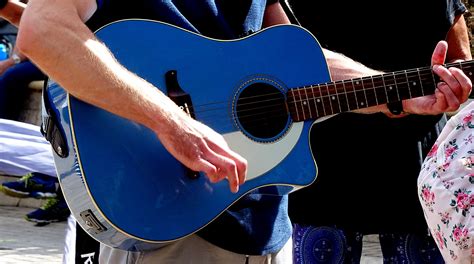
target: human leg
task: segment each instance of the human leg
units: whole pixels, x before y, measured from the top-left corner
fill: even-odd
[[[83,230],[81,226],[77,223],[75,218],[71,215],[68,219],[68,223],[66,229],[65,243],[64,245],[63,264],[87,263],[88,264],[99,264],[99,253],[100,243],[94,239]],[[112,263],[117,263],[115,262],[109,262]]]
[[[0,78],[0,102],[3,104],[0,108],[0,118],[12,119],[16,119],[19,111],[22,109],[26,97],[28,85],[31,81],[45,79],[44,75],[35,65],[28,61],[26,61],[13,66],[3,73],[3,74]]]
[[[75,262],[76,248],[76,242],[77,238],[76,231],[76,221],[72,214],[68,218],[65,233],[65,240],[63,252],[63,256],[62,263],[65,264],[74,264]]]
[[[22,175],[19,173],[24,173],[22,178],[16,181],[5,182],[0,185],[0,190],[6,194],[12,196],[22,198],[30,197],[34,198],[49,199],[42,207],[26,215],[26,220],[41,224],[47,224],[51,222],[64,221],[70,213],[59,186],[55,170],[51,147],[41,134],[38,126],[4,119],[0,119],[0,172],[11,175]]]

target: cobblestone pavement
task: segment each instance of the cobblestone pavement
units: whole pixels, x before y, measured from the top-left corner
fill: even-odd
[[[44,226],[36,226],[32,223],[25,221],[23,216],[34,209],[21,207],[0,206],[0,264],[23,264],[30,263],[53,264],[62,262],[63,247],[66,222],[54,223]],[[376,236],[364,237],[364,242],[363,255],[361,260],[361,264],[381,264],[382,262],[380,247],[379,248]]]

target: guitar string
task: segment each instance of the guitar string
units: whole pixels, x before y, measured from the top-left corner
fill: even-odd
[[[245,120],[246,126],[249,129],[249,123],[258,123],[262,121],[268,120],[269,118],[274,119],[282,118],[286,118],[290,116],[285,107],[285,112],[280,109],[261,111],[255,114],[241,115],[242,111],[238,111],[238,119],[242,121],[243,119],[247,118],[256,117],[251,120]],[[348,110],[344,111],[344,108],[340,106],[335,109],[326,107],[328,106],[320,105],[327,111],[322,113],[317,113],[313,116],[309,112],[314,112],[319,110],[307,110],[301,108],[307,108],[299,106],[300,110],[299,114],[303,112],[308,113],[308,117],[313,117],[310,119],[316,119],[325,116],[339,113],[349,111],[355,109],[365,108],[377,104],[372,104],[368,103],[368,105],[364,107],[348,107]],[[233,120],[226,114],[221,114],[219,117],[213,113],[210,113],[210,115],[200,116],[197,118],[207,124],[206,120],[209,120],[209,122],[215,122],[221,120]],[[272,108],[268,107],[264,107],[264,109],[275,109],[274,104]],[[321,110],[321,108],[318,109]]]
[[[284,118],[286,119],[290,117],[290,114],[288,112],[276,109],[276,110],[265,111],[261,111],[257,114],[241,115],[238,116],[239,121],[242,123],[243,120],[247,118],[245,121],[245,128],[249,129],[255,127],[262,127],[261,121],[271,121],[271,119],[275,119]],[[353,109],[344,110],[340,105],[335,109],[331,108],[327,111],[328,113],[321,114],[317,114],[315,117],[308,113],[311,118],[309,119],[316,119],[323,116],[335,114],[348,111]],[[211,122],[215,122],[221,120],[226,120],[233,119],[232,117],[230,118],[224,113],[223,116],[219,118],[213,115],[201,116],[200,115],[199,120],[204,122],[204,124],[207,119]],[[266,109],[274,109],[274,107],[270,108],[269,107]],[[250,117],[255,117],[250,120],[248,118]],[[326,109],[329,108],[320,105]],[[364,107],[356,107],[359,108],[366,108]],[[256,124],[258,125],[252,125],[252,123]],[[270,122],[271,125],[274,122]],[[372,101],[375,102],[375,100]]]
[[[327,87],[330,85],[344,84],[348,83],[350,84],[355,82],[353,81],[361,81],[368,80],[372,81],[374,79],[382,78],[382,82],[383,80],[388,77],[391,79],[396,78],[395,74],[402,75],[416,73],[418,76],[410,76],[413,78],[420,77],[418,78],[424,77],[428,75],[428,77],[433,77],[437,76],[432,72],[432,67],[425,67],[423,68],[411,69],[404,71],[396,71],[391,73],[379,74],[381,75],[368,76],[346,80],[337,81],[299,87],[292,88],[288,92],[292,90],[304,90],[308,91],[308,89],[321,89],[321,87]],[[474,60],[462,62],[455,63],[451,63],[444,65],[447,67],[456,66],[460,65],[469,66],[469,64],[474,64]],[[271,93],[262,95],[250,96],[244,99],[250,99],[275,95],[280,95],[282,92]],[[213,102],[196,106],[195,108],[209,105],[222,104],[226,104],[230,102],[226,101],[221,101],[219,102]],[[387,87],[382,85],[383,86],[376,86],[368,88],[360,89],[356,91],[364,91]],[[399,84],[405,84],[409,82],[400,82]],[[422,74],[421,71],[425,71]],[[401,79],[407,79],[406,77]],[[337,86],[336,88],[336,94],[337,92]]]
[[[263,108],[274,107],[282,104],[276,104],[260,106],[262,102],[279,101],[287,101],[280,97],[276,98],[239,104],[241,106],[258,105],[258,107],[251,108],[243,110],[239,110],[238,113],[248,112],[257,110]],[[315,98],[328,99],[332,96],[338,96],[350,94],[354,94],[358,92],[363,92],[363,90],[352,90],[348,92],[338,92],[336,88],[335,93],[331,93],[327,95],[318,94],[319,91],[314,92],[310,90],[308,97],[312,96]],[[202,106],[206,106],[210,104],[200,105],[194,107],[190,107],[191,112],[195,114],[201,114],[207,112],[215,111],[219,111],[226,108],[222,107],[210,108],[206,109]],[[398,87],[398,90],[410,90],[409,82],[398,82],[397,85],[400,86],[405,86],[403,87]],[[291,101],[291,103],[299,103],[306,102],[312,99],[312,97],[310,98]],[[384,88],[387,86],[375,86],[370,88],[364,90],[371,90]],[[426,82],[426,86],[435,87],[433,82],[430,83]],[[258,97],[269,97],[269,93],[265,95],[261,95]],[[223,104],[228,105],[229,103],[228,101],[224,101],[220,103]],[[283,95],[280,93],[275,93],[271,95]],[[422,79],[423,82],[430,79]],[[427,87],[422,89],[425,90],[429,88]],[[214,105],[219,104],[219,103],[214,103]],[[249,99],[248,97],[243,99]],[[195,111],[192,110],[195,109]]]
[[[316,88],[316,92],[313,93],[314,87],[308,88],[295,88],[291,90],[296,90],[301,89],[309,92],[312,97],[308,96],[308,99],[300,99],[303,97],[299,95],[300,100],[291,101],[290,103],[299,103],[307,101],[313,99],[319,98],[324,99],[335,95],[339,96],[344,95],[360,92],[374,91],[383,88],[385,89],[388,85],[375,86],[368,88],[364,88],[356,90],[355,87],[349,91],[350,92],[345,91],[341,93],[338,90],[343,87],[338,87],[333,83],[327,83],[325,88],[330,89],[327,95],[323,95],[321,91],[321,87],[323,84],[318,85]],[[406,82],[401,82],[393,83],[393,86],[396,86],[399,92],[406,90],[410,91],[411,89],[409,80]],[[220,110],[223,108],[214,108],[201,110],[205,108],[202,106],[209,106],[210,104],[204,104],[193,107],[197,110],[193,113],[201,113],[211,111]],[[435,87],[433,81],[432,83],[433,74],[429,74],[432,78],[420,78],[426,76],[426,74],[423,75],[425,76],[419,75],[421,82],[430,81],[426,86],[431,86]],[[242,98],[242,100],[247,100],[259,97],[268,97],[274,95],[280,95],[283,93],[272,93],[250,97]],[[240,106],[245,105],[258,104],[260,105],[262,101],[255,101],[248,103],[243,103],[239,104]],[[221,102],[216,102],[211,104],[212,105],[223,104],[229,104],[228,100]],[[270,99],[264,100],[267,101],[281,100],[280,96],[279,98]],[[328,84],[332,84],[334,88],[329,88]],[[374,99],[378,100],[379,96],[375,95]],[[426,92],[427,88],[424,87],[422,92]],[[255,109],[247,109],[243,111],[251,111]],[[387,95],[391,91],[386,91]],[[423,95],[413,96],[414,97],[418,97]],[[365,108],[363,106],[356,108]],[[190,107],[191,111],[194,108]],[[405,86],[403,87],[397,87],[398,86]],[[380,81],[376,81],[377,83]]]
[[[258,112],[260,113],[245,115],[238,115],[238,119],[241,121],[246,118],[256,117],[250,120],[245,120],[245,125],[243,126],[247,129],[251,129],[257,127],[262,127],[261,121],[269,121],[281,118],[289,119],[290,115],[285,111],[275,109],[277,110],[263,111]],[[205,122],[207,120],[214,122],[221,120],[226,120],[233,119],[228,117],[225,113],[223,117],[217,118],[213,115],[199,116],[199,120]],[[323,116],[335,114],[345,112],[340,104],[335,110],[332,106],[326,115],[318,114],[314,117],[310,119],[316,119]],[[273,105],[243,110],[245,111],[238,111],[238,114],[243,112],[247,112],[258,109],[264,109],[262,110],[272,109],[276,106],[281,106],[281,104],[276,104],[278,105]],[[420,79],[423,81],[429,80],[431,82],[425,82],[425,87],[430,86],[435,86],[432,77],[428,79]],[[404,85],[404,89],[410,89],[408,82],[398,83],[399,86]],[[356,106],[358,107],[352,109],[348,109],[347,111],[355,109],[364,108],[372,106],[369,102],[367,106],[362,107]],[[386,86],[378,86],[369,89],[383,88]],[[319,105],[326,109],[328,109],[327,105]],[[306,99],[305,100],[295,101],[298,102],[308,101]],[[312,116],[309,112],[307,116]],[[377,100],[373,100],[370,102],[374,102]],[[329,97],[329,95],[325,95],[327,96],[322,97]],[[275,122],[270,122],[271,125]],[[220,109],[213,109],[216,110],[222,110]],[[302,106],[299,107],[303,108]],[[304,111],[306,110],[302,109]]]
[[[325,83],[312,86],[307,86],[294,88],[291,90],[296,90],[300,89],[304,91],[309,91],[308,97],[315,96],[321,99],[336,95],[338,96],[350,93],[364,92],[384,88],[387,96],[390,91],[385,90],[390,85],[384,85],[385,77],[390,76],[393,80],[393,84],[399,92],[404,92],[401,90],[410,90],[410,82],[408,75],[415,73],[418,75],[409,77],[417,79],[421,82],[426,84],[421,87],[424,93],[428,88],[432,89],[436,87],[435,78],[436,75],[431,71],[431,68],[426,68],[421,71],[418,69],[403,71],[399,71],[391,73],[379,75]],[[272,121],[268,118],[282,118],[287,119],[290,118],[289,112],[278,110],[262,111],[256,114],[244,115],[238,115],[239,120],[252,117],[260,117],[245,121],[245,128],[249,129],[253,127],[262,127],[261,121]],[[339,87],[336,85],[343,85],[347,83],[354,83],[354,81],[370,81],[374,83],[374,87],[357,89],[354,85],[352,90],[347,92],[345,87]],[[209,119],[213,122],[220,120],[229,120],[234,118],[228,116],[227,112],[224,112],[222,117],[216,119],[214,115],[200,115],[198,120],[203,121]],[[222,108],[217,108],[201,110],[197,109],[206,106],[225,103],[227,106],[230,102],[225,102],[210,103],[197,106],[195,114],[200,114],[205,112],[216,111],[222,112]],[[243,98],[248,100],[260,97],[268,97],[274,95],[283,95],[279,92]],[[337,109],[331,108],[328,115],[344,112],[340,103]],[[408,80],[405,82],[396,82],[395,73],[407,75],[403,80]],[[263,107],[256,107],[258,108],[248,109],[237,111],[237,114],[245,112],[254,111]],[[281,106],[280,103],[275,105],[265,105],[263,109],[272,109],[276,106]],[[328,95],[322,95],[322,87],[328,89]],[[291,103],[300,103],[310,100],[306,99],[292,101]],[[255,101],[257,102],[243,103],[248,105],[255,104],[261,104],[262,101]],[[349,98],[346,98],[348,111],[353,110],[349,105]],[[267,99],[264,101],[284,100],[281,97],[273,99]],[[324,116],[327,114],[325,112],[322,116],[319,112],[314,119]],[[468,67],[465,64],[473,64],[474,60],[464,64],[464,68]],[[368,105],[363,107],[358,106],[354,109],[370,107],[372,105]],[[327,110],[327,105],[324,105],[322,101],[321,107]],[[340,88],[345,90],[341,93],[339,92]],[[370,100],[375,102],[377,95],[375,94],[374,100]],[[382,84],[381,86],[375,85],[375,83]],[[233,127],[233,122],[228,125]],[[333,85],[332,89],[329,85]],[[303,108],[303,106],[298,107]]]
[[[374,86],[370,88],[355,89],[348,91],[338,92],[343,89],[337,89],[343,87],[339,87],[331,88],[327,95],[323,95],[321,91],[321,86],[324,84],[320,84],[318,87],[308,88],[294,88],[287,92],[300,89],[308,91],[308,98],[299,100],[291,101],[291,103],[299,103],[316,98],[328,98],[335,95],[339,96],[347,94],[368,91],[378,89],[386,89],[387,85]],[[217,108],[209,108],[205,110],[200,110],[205,108],[204,106],[224,104],[227,105],[231,102],[228,101],[223,101],[219,102],[215,102],[211,104],[204,104],[195,106],[194,108],[196,109],[195,113],[201,113],[209,111],[221,110],[221,107]],[[244,106],[256,104],[260,105],[262,102],[266,102],[280,100],[283,98],[279,97],[277,98],[269,99],[257,101],[253,101],[248,103],[239,103],[240,106]],[[276,95],[280,96],[283,93],[271,93],[262,95],[255,96],[251,96],[240,99],[242,100],[248,100],[260,97],[270,97]],[[403,87],[396,87],[400,90],[410,90],[409,82],[397,82],[397,86],[405,86]],[[430,81],[432,83],[426,83],[429,85],[433,85],[431,78],[426,79],[421,79],[422,82]],[[259,108],[247,109],[244,111],[250,111],[254,109],[258,109]],[[313,92],[314,88],[316,90]],[[422,90],[426,90],[425,88]],[[389,91],[385,91],[388,93]],[[193,107],[189,107],[192,109]]]
[[[327,82],[318,84],[302,86],[289,89],[287,92],[294,90],[295,91],[300,90],[304,90],[308,91],[310,89],[320,89],[327,86],[331,85],[342,84],[352,84],[356,81],[362,80],[369,80],[370,77],[363,77],[361,78],[357,78],[332,82]],[[267,94],[261,95],[249,96],[242,99],[246,99],[244,100],[277,95],[282,95],[281,90],[280,92],[267,93]],[[205,104],[199,105],[198,104],[199,107],[203,106],[219,104],[226,104],[229,102],[227,101],[221,101],[219,102],[213,102]],[[361,91],[369,89],[379,88],[383,88],[385,86],[381,85],[383,86],[377,86],[375,87],[360,89],[356,91]],[[374,79],[379,78],[384,78],[382,77],[386,75],[376,75],[371,77]],[[434,75],[432,74],[426,73],[430,76]],[[393,75],[389,77],[393,78]],[[404,72],[403,75],[405,75]]]

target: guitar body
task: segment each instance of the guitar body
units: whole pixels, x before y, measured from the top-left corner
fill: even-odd
[[[182,109],[192,111],[194,117],[224,136],[232,149],[246,158],[249,163],[248,179],[237,194],[230,192],[227,181],[212,184],[202,173],[196,178],[189,177],[186,168],[166,151],[152,131],[145,127],[74,98],[53,81],[49,82],[47,92],[68,146],[69,156],[62,158],[55,154],[55,161],[66,200],[79,224],[92,236],[106,245],[126,250],[144,250],[156,248],[194,233],[204,227],[244,195],[252,191],[275,195],[284,195],[297,188],[307,186],[315,180],[317,173],[309,142],[309,131],[313,121],[293,122],[287,111],[285,102],[288,89],[305,85],[330,81],[328,69],[320,47],[312,35],[302,28],[294,26],[276,26],[245,38],[232,41],[213,40],[164,23],[142,20],[125,20],[110,24],[96,32],[97,37],[107,45],[120,63],[167,94],[171,85],[166,76],[171,71],[177,73],[177,84],[192,98]],[[262,113],[257,102],[276,100],[280,105],[274,109],[279,116],[274,123],[266,118],[273,113]],[[253,98],[263,98],[274,96],[269,100],[246,101]]]

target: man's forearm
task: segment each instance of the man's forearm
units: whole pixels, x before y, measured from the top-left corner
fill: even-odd
[[[339,53],[334,52],[323,48],[324,53],[330,72],[332,80],[335,81],[346,80],[356,78],[360,78],[365,76],[369,76],[383,74],[383,72],[374,70]],[[381,112],[393,117],[385,104],[366,108],[364,108],[352,112],[370,114],[374,113]]]
[[[44,72],[75,97],[118,115],[142,124],[156,131],[159,129],[158,123],[163,124],[170,120],[168,109],[172,110],[178,107],[157,89],[152,85],[124,68],[116,60],[106,47],[96,39],[94,35],[81,21],[73,7],[64,4],[60,7],[62,12],[55,17],[48,17],[42,13],[42,20],[28,12],[42,12],[31,2],[23,17],[17,41],[18,48]]]
[[[463,60],[467,60],[472,59],[472,57],[470,49],[470,45],[467,26],[463,15],[458,15],[454,20],[454,22],[448,33],[447,32],[446,40],[448,43],[449,48],[447,54],[447,61]]]

